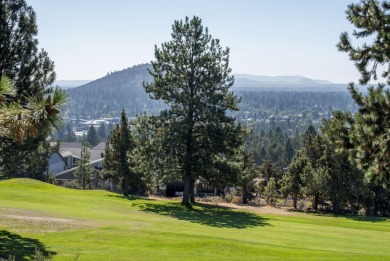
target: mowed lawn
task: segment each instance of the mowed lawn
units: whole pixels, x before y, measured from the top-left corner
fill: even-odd
[[[117,194],[104,191],[84,191],[67,189],[28,179],[13,179],[0,182],[0,257],[16,256],[16,260],[29,260],[36,246],[46,253],[51,252],[54,260],[73,260],[78,253],[78,260],[272,260],[390,260],[390,220],[359,217],[337,217],[298,213],[291,215],[268,215],[197,204],[191,209],[185,208],[177,201],[139,199],[123,197]]]

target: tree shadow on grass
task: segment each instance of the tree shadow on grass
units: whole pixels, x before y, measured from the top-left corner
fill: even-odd
[[[15,260],[30,260],[34,255],[37,248],[45,256],[51,255],[52,256],[57,253],[52,251],[47,251],[44,245],[38,240],[25,237],[21,237],[20,235],[4,230],[0,230],[0,260],[3,259],[7,260],[11,256],[15,257]]]
[[[304,212],[310,215],[322,217],[344,218],[345,218],[356,221],[370,223],[386,222],[390,222],[390,218],[388,217],[381,217],[369,216],[365,216],[349,214],[341,214],[337,215],[330,213],[307,212],[306,212]]]
[[[264,218],[252,213],[241,211],[236,211],[226,207],[214,206],[199,204],[195,204],[194,207],[187,207],[178,202],[163,202],[165,203],[158,202],[153,203],[135,203],[132,205],[139,207],[141,211],[174,217],[178,219],[213,227],[224,228],[234,228],[241,229],[268,225],[268,218]]]
[[[120,194],[116,195],[108,195],[108,197],[116,198],[120,199],[135,200],[139,199],[138,197],[132,196],[124,196]]]
[[[124,196],[120,194],[116,195],[108,195],[108,197],[116,198],[121,199],[126,199],[131,201],[136,200],[147,200],[154,201],[154,199],[144,198],[146,197],[132,196],[133,195],[128,196]]]
[[[380,222],[389,222],[390,220],[390,218],[386,217],[380,217],[366,216],[348,215],[340,216],[340,217],[344,217],[349,219],[361,222],[375,223]]]

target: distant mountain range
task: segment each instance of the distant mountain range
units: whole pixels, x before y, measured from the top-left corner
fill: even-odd
[[[296,90],[319,91],[346,91],[346,84],[336,84],[326,80],[316,80],[301,76],[267,76],[244,74],[235,74],[235,83],[234,88],[256,90]],[[117,85],[119,84],[113,82],[116,77],[123,78],[123,75],[127,69],[121,71],[112,73],[109,75],[93,81],[89,80],[62,80],[56,81],[54,85],[58,85],[64,89],[74,88],[92,83],[91,87],[97,84],[101,85],[104,80],[106,86]],[[139,80],[146,78],[150,79],[146,70],[148,64],[146,64],[136,72],[141,74],[136,77]],[[146,72],[139,73],[141,72],[144,68]],[[126,84],[122,80],[120,84]],[[109,85],[107,81],[111,82],[113,83]],[[141,85],[139,81],[137,85]]]
[[[235,83],[234,88],[240,89],[251,90],[273,90],[277,91],[288,90],[313,91],[346,91],[346,84],[336,84],[326,80],[316,80],[301,76],[266,76],[243,74],[235,74]]]
[[[143,88],[143,82],[148,82],[153,80],[147,71],[151,64],[142,64],[133,67],[111,73],[103,77],[93,81],[57,81],[58,85],[66,88],[70,98],[70,102],[68,108],[69,116],[79,116],[86,119],[88,115],[93,118],[97,118],[103,115],[105,117],[117,116],[124,107],[130,117],[145,112],[149,114],[155,114],[167,106],[161,101],[152,100]],[[335,84],[331,82],[323,80],[315,80],[299,76],[279,76],[275,77],[241,74],[235,75],[235,84],[233,89],[239,96],[241,91],[318,91],[322,92],[335,91],[340,91],[347,92],[346,84]]]
[[[326,80],[316,80],[308,78],[301,76],[277,76],[273,77],[269,76],[251,75],[247,74],[235,74],[236,84],[240,86],[243,85],[253,85],[257,87],[264,85],[276,85],[274,86],[283,85],[314,85],[335,84],[331,82]]]

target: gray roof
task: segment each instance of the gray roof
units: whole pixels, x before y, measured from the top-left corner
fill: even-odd
[[[74,142],[62,142],[60,145],[60,152],[63,157],[72,156],[78,158],[80,158],[81,154],[81,151],[82,143]],[[101,156],[104,152],[105,144],[106,143],[102,142],[90,149],[90,161],[94,161],[102,158]]]

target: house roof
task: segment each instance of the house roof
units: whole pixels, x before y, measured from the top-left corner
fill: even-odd
[[[62,156],[63,157],[72,156],[78,158],[80,158],[81,154],[81,151],[82,143],[72,142],[64,142],[60,144],[60,152]],[[102,158],[102,153],[104,153],[105,146],[105,142],[102,142],[90,149],[90,161],[94,161]]]

